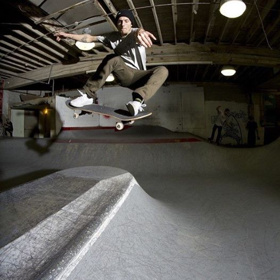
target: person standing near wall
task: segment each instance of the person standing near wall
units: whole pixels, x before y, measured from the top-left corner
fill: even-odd
[[[12,122],[8,119],[7,119],[5,124],[4,125],[5,130],[5,134],[6,136],[8,132],[11,138],[12,136],[13,138],[13,126]]]
[[[249,119],[247,123],[246,128],[248,132],[248,134],[247,143],[248,147],[254,147],[256,144],[256,138],[259,139],[258,126],[256,122],[255,121],[253,116],[249,116]]]
[[[216,141],[215,141],[217,145],[219,145],[221,140],[221,134],[223,125],[230,113],[230,111],[227,107],[224,111],[221,109],[221,106],[219,106],[216,108],[217,112],[218,116],[217,116],[216,120],[212,129],[212,133],[210,138],[207,139],[211,142],[213,142],[215,135],[217,129],[218,131],[218,135],[217,133]]]
[[[0,137],[3,137],[5,135],[5,131],[3,123],[2,117],[0,117]]]

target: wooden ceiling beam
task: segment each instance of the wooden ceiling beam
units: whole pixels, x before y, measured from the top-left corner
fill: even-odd
[[[260,46],[264,40],[267,40],[267,45],[268,43],[269,47],[273,47],[271,45],[275,42],[274,38],[276,37],[277,39],[275,40],[278,40],[280,32],[274,34],[276,35],[270,40],[268,39],[269,35],[275,31],[276,30],[278,30],[278,28],[280,21],[280,15],[274,22],[274,23],[265,30],[266,34],[262,33],[257,40],[255,45],[258,46]]]
[[[190,38],[189,43],[193,43],[191,42],[195,41],[195,30],[194,25],[195,17],[197,13],[199,5],[199,0],[193,0],[192,7],[191,17],[190,32]]]
[[[220,44],[222,42],[224,34],[225,34],[227,27],[228,29],[229,19],[227,19],[226,22],[226,24],[225,24],[219,37],[218,42]]]
[[[163,41],[161,29],[158,17],[156,10],[156,6],[155,5],[154,0],[149,0],[152,8],[153,15],[155,22],[157,30],[158,36],[157,36],[159,40],[161,46],[162,44],[163,46]]]
[[[92,0],[86,0],[79,2],[66,8],[60,10],[46,16],[40,18],[39,20],[35,21],[35,24],[39,24],[45,21],[61,15],[68,11],[80,6],[86,4],[90,2],[92,2]]]
[[[10,53],[9,56],[9,60],[13,60],[13,56],[14,57],[22,61],[22,62],[26,61],[25,62],[33,65],[37,67],[43,67],[47,64],[42,63],[39,61],[29,57],[24,54],[22,54],[18,52],[14,53]],[[0,45],[0,50],[3,55],[1,55],[1,57],[0,61],[5,58],[6,58],[6,55],[10,50],[4,47],[1,47]]]
[[[25,48],[21,48],[19,51],[26,54],[26,55],[34,58],[38,61],[41,61],[47,64],[53,63],[53,60],[51,56],[50,56],[48,61],[47,56],[48,56],[45,52],[41,51],[37,48],[31,45],[25,45]],[[12,42],[14,43],[9,45],[9,46],[12,50],[17,49],[18,46],[21,46],[25,44],[25,42],[14,36],[10,35],[4,35],[3,37],[7,38],[10,42]],[[7,42],[6,42],[7,44],[9,43]]]
[[[5,69],[5,66],[9,66],[9,65],[15,67],[15,72],[20,71],[18,72],[23,72],[30,71],[36,69],[36,67],[35,67],[30,64],[18,62],[16,62],[9,60],[3,59],[3,61],[2,59],[0,63],[2,66],[3,64]]]
[[[67,64],[67,65],[59,63],[53,65],[49,65],[45,67],[36,70],[30,71],[9,79],[5,80],[4,89],[15,89],[20,87],[43,82],[51,79],[55,79],[73,76],[82,74],[86,74],[87,71],[92,70],[96,70],[100,63],[101,63],[102,59],[98,59],[96,60],[86,60],[71,64]]]
[[[255,0],[253,6],[257,9],[257,15],[258,20],[256,20],[254,24],[251,26],[251,30],[248,33],[246,44],[248,44],[255,34],[263,24],[263,21],[269,13],[278,0],[269,0],[271,1],[267,1],[267,4],[265,8],[262,8],[262,11],[260,12],[256,2]]]
[[[24,60],[20,57],[18,58],[10,56],[7,60],[4,56],[5,54],[4,55],[1,51],[0,53],[0,56],[2,56],[1,60],[0,61],[0,62],[5,61],[12,63],[18,64],[24,66],[29,65],[27,66],[34,68],[32,69],[37,69],[39,67],[43,67],[48,64],[41,64],[40,66],[36,65],[33,64],[35,63],[30,62],[30,59],[29,61],[27,57],[26,60]]]
[[[110,25],[114,31],[117,31],[117,28],[115,24],[111,19],[110,17],[98,1],[94,1],[94,3],[95,7],[99,10],[102,15],[107,21]],[[114,8],[113,3],[110,7],[110,10],[113,14],[116,13],[116,9]]]
[[[59,61],[58,56],[60,59],[64,57],[64,56],[62,53],[58,52],[52,48],[48,46],[40,41],[38,41],[32,37],[20,30],[18,30],[14,29],[13,32],[27,40],[29,42],[26,44],[31,44],[31,43],[40,47],[44,50],[50,53],[53,61]],[[23,46],[21,46],[16,49],[20,50]]]
[[[216,12],[219,7],[219,3],[218,5],[215,1],[214,3],[211,3],[210,6],[208,18],[208,22],[206,32],[205,31],[204,43],[208,42],[207,41],[208,36],[212,33],[213,28],[215,24],[215,20],[216,16],[215,17]]]
[[[231,44],[234,44],[238,37],[241,32],[246,26],[247,21],[251,15],[252,12],[254,7],[252,4],[248,9],[244,15],[244,16],[242,19],[244,20],[240,21],[239,25],[236,26],[236,30],[234,34],[233,38],[231,42]]]
[[[128,5],[132,11],[137,25],[138,25],[139,28],[143,28],[143,25],[141,21],[136,8],[132,0],[127,0]]]
[[[172,11],[172,19],[173,25],[174,39],[174,43],[176,46],[177,42],[177,22],[178,18],[177,7],[177,0],[171,0],[172,6],[171,5]]]
[[[30,43],[33,43],[58,31],[58,30],[62,30],[66,28],[59,22],[55,20],[50,19],[46,19],[46,16],[44,12],[38,7],[29,1],[19,0],[13,0],[15,1],[10,1],[9,5],[13,6],[15,8],[21,12],[24,16],[24,17],[28,17],[29,19],[35,23],[38,23],[43,17],[44,21],[40,23],[42,24],[41,25],[48,33],[44,34],[38,38],[37,39],[33,38],[32,38]],[[68,45],[70,49],[67,49],[67,55],[71,56],[75,58],[77,57],[77,53],[72,50],[73,46],[69,42],[65,40],[66,45]],[[52,45],[57,43],[56,42],[52,42]],[[62,46],[59,47],[62,48]]]
[[[275,50],[268,53],[266,49],[255,49],[242,47],[213,45],[193,44],[189,45],[185,44],[180,44],[174,45],[166,44],[163,46],[154,46],[151,48],[147,49],[147,66],[161,65],[192,64],[215,64],[222,65],[227,64],[251,66],[272,67],[280,67],[280,51]],[[71,64],[72,63],[67,64],[57,63],[50,66],[43,67],[39,69],[21,74],[22,79],[18,77],[7,79],[5,83],[5,89],[12,89],[31,84],[33,82],[27,79],[32,79],[39,82],[50,79],[55,79],[83,74],[90,70],[96,70],[106,53],[101,56],[97,57],[95,55],[90,59],[81,59],[79,62]]]
[[[57,42],[57,41],[50,38],[43,33],[38,30],[33,28],[30,24],[22,23],[21,22],[21,26],[22,26],[32,34],[32,33],[36,36],[38,36],[35,38],[43,38],[44,41],[47,42],[48,46],[50,46],[52,48],[54,47],[63,52],[67,52],[68,50],[69,49],[65,47],[61,44]]]

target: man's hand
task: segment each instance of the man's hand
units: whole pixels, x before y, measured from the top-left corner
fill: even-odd
[[[155,40],[156,40],[156,38],[153,34],[149,32],[144,30],[145,29],[139,29],[137,32],[136,39],[138,43],[146,48],[151,47],[153,44],[152,39]]]
[[[64,32],[58,32],[53,35],[55,36],[57,41],[60,41],[62,37],[63,38],[67,38],[68,36],[67,37],[68,34]]]

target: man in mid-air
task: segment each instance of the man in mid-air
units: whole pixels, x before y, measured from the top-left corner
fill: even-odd
[[[70,38],[77,41],[88,42],[100,42],[114,50],[115,55],[108,55],[102,62],[93,76],[89,78],[82,90],[78,90],[81,95],[70,102],[73,107],[81,107],[96,103],[97,98],[96,93],[104,84],[108,76],[112,73],[121,86],[132,89],[132,101],[128,102],[126,105],[131,115],[136,116],[146,106],[145,102],[153,96],[165,81],[168,75],[168,71],[166,67],[160,66],[147,70],[146,67],[146,48],[153,46],[152,40],[156,40],[155,36],[142,28],[133,28],[132,26],[135,22],[133,14],[130,10],[122,10],[117,13],[116,20],[118,31],[112,32],[103,36],[95,36],[88,34],[72,34],[58,31],[55,35],[58,41],[62,38]]]

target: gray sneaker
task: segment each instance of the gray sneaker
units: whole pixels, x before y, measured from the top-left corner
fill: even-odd
[[[144,111],[144,109],[146,106],[146,104],[144,104],[138,101],[131,101],[127,103],[126,106],[128,110],[132,116],[135,116],[140,112]]]

